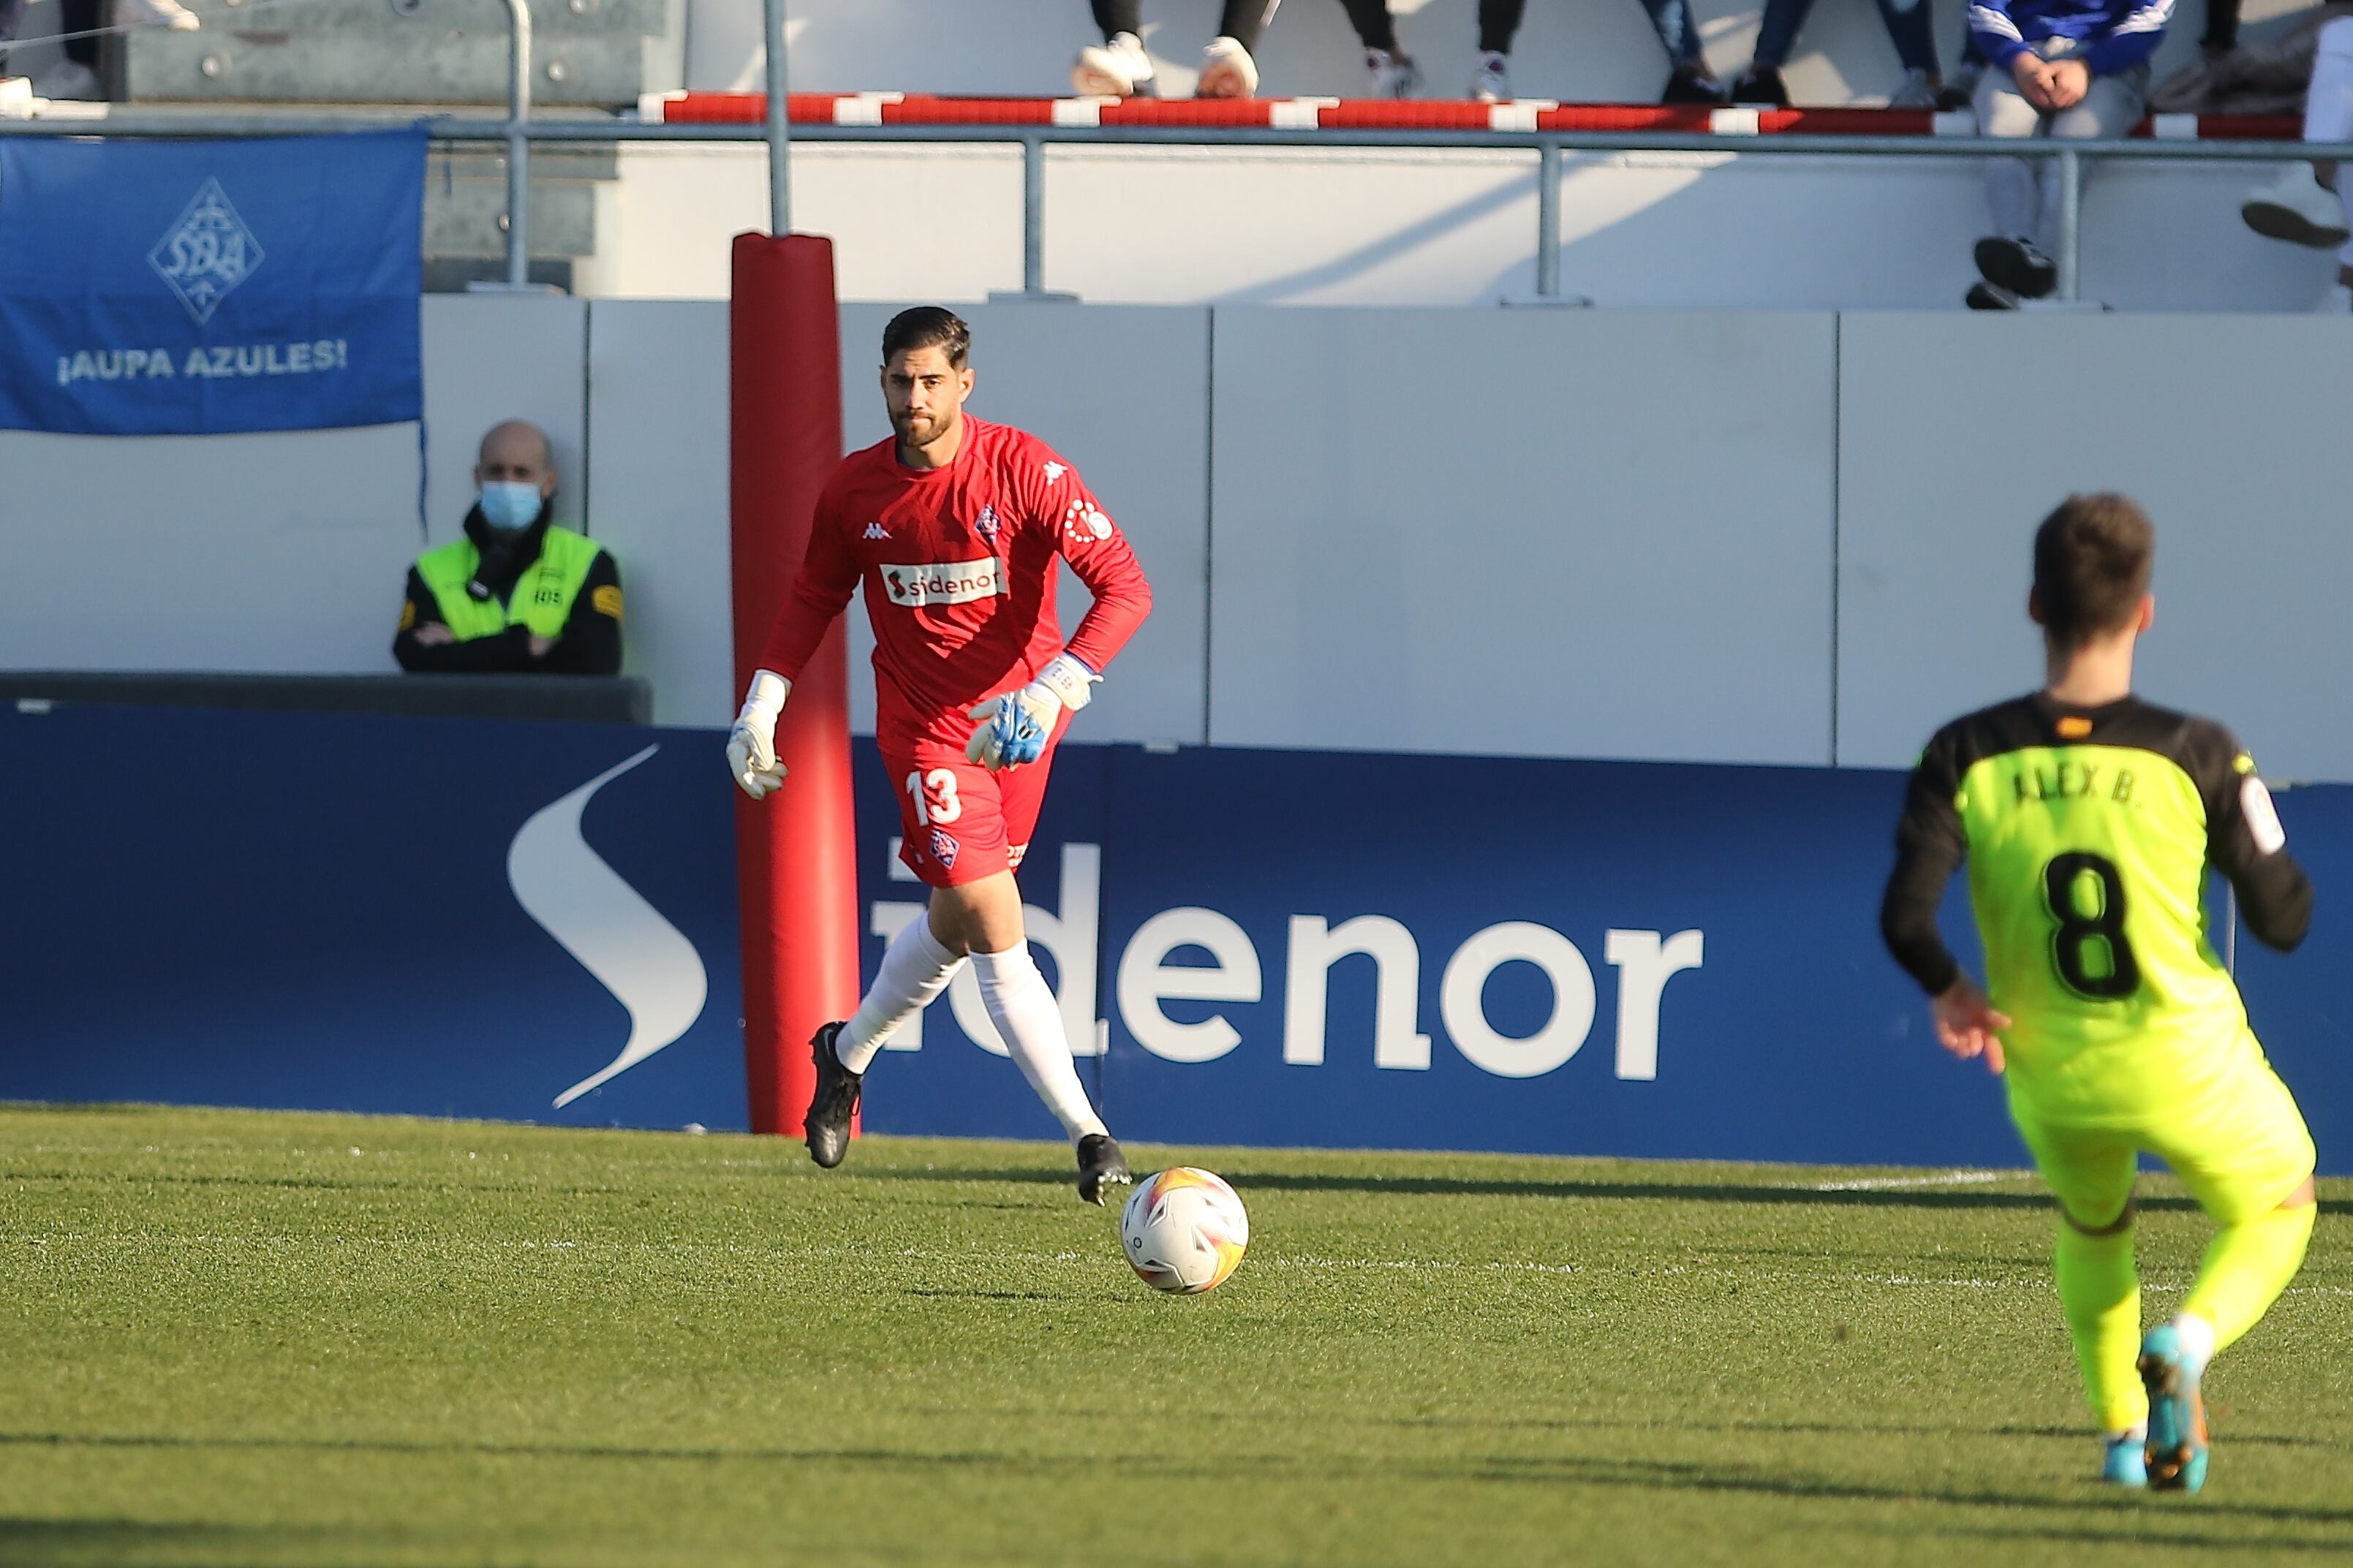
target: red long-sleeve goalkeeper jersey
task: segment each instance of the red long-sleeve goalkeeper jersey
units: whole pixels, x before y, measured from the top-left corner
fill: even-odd
[[[1067,560],[1094,600],[1066,649],[1099,674],[1150,612],[1150,586],[1125,538],[1070,465],[1043,442],[1020,430],[965,416],[964,444],[945,468],[916,470],[897,461],[895,437],[846,457],[818,500],[807,553],[770,633],[762,664],[794,679],[861,581],[875,639],[878,739],[887,751],[905,752],[934,744],[961,752],[975,726],[967,711],[978,702],[1025,684],[1064,647],[1056,610],[1056,559]]]

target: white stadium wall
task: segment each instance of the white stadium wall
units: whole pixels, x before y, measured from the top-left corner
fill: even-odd
[[[1536,226],[1535,154],[1505,151],[1051,147],[1045,155],[1043,284],[1093,304],[1479,305],[1533,293]],[[1973,243],[1988,227],[1980,168],[1974,163],[1708,153],[1567,155],[1561,192],[1562,289],[1606,309],[1961,310]],[[803,143],[792,155],[796,227],[834,237],[843,299],[976,300],[1022,286],[1019,152],[1004,146],[883,146]],[[2177,163],[2100,167],[2086,178],[2082,296],[2126,310],[2303,312],[2316,307],[2334,278],[2332,255],[2258,238],[2240,220],[2240,202],[2272,165]],[[724,298],[730,235],[767,226],[765,152],[757,147],[624,147],[618,183],[599,188],[598,253],[575,273],[579,292],[598,297]]]
[[[1043,251],[1046,286],[1098,303],[1476,304],[1533,289],[1536,205],[1533,153],[1056,146],[1047,153]],[[1973,275],[1968,248],[1988,224],[1978,168],[1969,163],[1724,153],[1570,155],[1560,195],[1563,287],[1610,309],[1957,310]],[[1011,146],[803,143],[792,154],[797,226],[837,238],[844,299],[976,300],[1021,285],[1020,160]],[[2105,165],[2088,177],[2084,216],[2084,295],[2128,310],[2292,311],[2316,305],[2334,277],[2330,257],[2256,238],[2237,216],[2245,189],[2272,173],[2261,164]],[[807,89],[1058,96],[1090,22],[1082,0],[794,0],[792,80]],[[575,276],[580,292],[615,297],[724,297],[729,234],[766,226],[765,153],[758,147],[633,145],[621,150],[618,181],[599,187],[598,251]],[[1664,76],[1664,60],[1637,0],[1531,5],[1514,60],[1520,92],[1566,101],[1650,101]],[[1882,102],[1901,74],[1873,5],[1848,0],[1815,6],[1786,77],[1799,103]],[[1261,48],[1266,94],[1350,96],[1363,91],[1361,58],[1337,0],[1284,0]],[[721,89],[758,84],[759,0],[693,0],[689,53],[691,86]],[[1403,43],[1424,65],[1432,98],[1461,94],[1472,64],[1476,0],[1392,0]],[[1215,0],[1150,0],[1147,37],[1180,93],[1215,17]],[[1695,0],[1708,60],[1727,74],[1747,62],[1761,9],[1755,0]],[[2195,59],[2204,11],[2179,8],[2155,63],[2160,79]],[[2248,0],[2242,37],[2274,37],[2311,9],[2309,0]],[[1948,68],[1957,61],[1962,5],[1941,0],[1933,36]]]
[[[1264,308],[1217,311],[1211,740],[1227,744],[1828,764],[1830,760],[1836,318],[1801,313],[1657,315],[1565,310],[1308,310]]]
[[[1906,766],[1939,718],[2040,679],[2039,647],[2025,627],[2026,526],[2069,490],[2120,489],[2143,500],[2158,523],[2158,621],[2139,669],[2152,699],[2217,714],[2236,726],[2273,777],[2353,781],[2353,733],[2336,703],[2353,680],[2345,605],[2353,573],[2353,493],[2342,428],[2342,389],[2353,381],[2353,321],[2108,316],[1985,321],[1925,313],[1842,317],[1839,508],[1839,761],[1854,765]]]
[[[2037,650],[2022,614],[2029,526],[2068,489],[2120,486],[2144,498],[2160,522],[2160,622],[2145,667],[2152,694],[2230,717],[2276,775],[2353,781],[2353,741],[2327,698],[2353,676],[2339,603],[2353,572],[2341,444],[2330,424],[2353,370],[2353,323],[2232,317],[1141,309],[1015,304],[976,308],[976,413],[1028,426],[1066,451],[1134,533],[1161,606],[1088,716],[1093,741],[1901,766],[1941,716],[2030,685]],[[13,569],[0,584],[0,668],[386,672],[402,570],[417,551],[417,432],[400,427],[271,436],[100,439],[0,433],[0,525]],[[734,710],[727,607],[726,320],[723,304],[433,296],[425,301],[430,542],[451,537],[466,504],[473,445],[488,423],[518,415],[549,426],[565,478],[560,513],[616,550],[628,588],[629,671],[651,681],[658,722],[715,728]],[[872,377],[884,305],[844,308],[845,434],[857,446],[884,434]]]
[[[502,417],[527,417],[549,431],[562,480],[558,519],[577,524],[587,410],[581,367],[588,307],[576,299],[432,296],[423,310],[427,476],[420,532],[419,431],[412,426],[285,434],[125,438],[0,432],[0,536],[8,545],[11,570],[0,576],[0,668],[352,672],[388,669],[406,566],[424,546],[454,539],[470,501],[476,447],[486,427]]]

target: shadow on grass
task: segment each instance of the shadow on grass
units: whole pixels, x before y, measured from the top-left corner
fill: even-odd
[[[1132,1456],[1123,1463],[1129,1477],[1219,1482],[1291,1479],[1314,1487],[1377,1487],[1402,1482],[1539,1484],[1695,1495],[1745,1495],[1789,1500],[2064,1513],[2072,1522],[2053,1531],[2093,1543],[2174,1538],[2188,1542],[2344,1551],[2353,1547],[2353,1509],[2235,1501],[2208,1494],[2176,1517],[2213,1522],[2211,1536],[2154,1537],[2140,1525],[2154,1517],[2149,1499],[2095,1489],[2091,1483],[2063,1492],[1903,1486],[1692,1462],[1579,1456],[1467,1455],[1451,1463],[1236,1451],[1222,1462]],[[942,1470],[995,1470],[1047,1474],[1095,1470],[1102,1461],[1095,1452],[1052,1455],[868,1447],[736,1447],[508,1444],[477,1441],[0,1433],[0,1447],[28,1447],[501,1458],[553,1460],[874,1464]],[[2256,1542],[2224,1534],[2230,1524],[2253,1521],[2343,1529],[2348,1536],[2332,1542]]]
[[[1566,1179],[1555,1182],[1472,1178],[1267,1173],[1230,1165],[1221,1173],[1243,1190],[1653,1201],[1658,1200],[1782,1205],[1962,1210],[2049,1210],[2052,1203],[2042,1191],[2013,1192],[1918,1187],[1820,1190],[1815,1186]],[[886,1167],[860,1170],[853,1173],[871,1179],[951,1184],[997,1183],[1065,1185],[1069,1177],[1058,1169],[1015,1167]],[[2184,1194],[2144,1194],[2137,1205],[2144,1211],[2196,1212],[2197,1203]],[[2322,1199],[2323,1215],[2353,1215],[2353,1200]]]
[[[207,1558],[248,1556],[266,1549],[273,1560],[287,1551],[305,1551],[328,1556],[340,1563],[355,1561],[350,1554],[353,1545],[383,1546],[384,1530],[374,1527],[363,1537],[348,1531],[302,1527],[251,1527],[197,1521],[147,1521],[119,1518],[43,1519],[0,1516],[0,1561],[12,1565],[48,1565],[52,1568],[117,1568],[126,1563],[182,1562],[192,1550]]]
[[[1733,1420],[1716,1422],[1687,1418],[1672,1423],[1675,1430],[1705,1433],[1839,1436],[1842,1437],[1918,1436],[1947,1440],[1980,1437],[2045,1439],[2088,1446],[2088,1429],[2074,1426],[2028,1426],[2010,1424],[1968,1428],[1951,1424],[1868,1422],[1823,1422]],[[1654,1430],[1661,1425],[1651,1420],[1567,1417],[1455,1418],[1438,1416],[1401,1416],[1373,1420],[1372,1425],[1418,1428],[1476,1430],[1522,1429],[1562,1431]],[[2353,1449],[2353,1438],[2244,1432],[2234,1428],[2227,1434],[2227,1446],[2329,1451]]]

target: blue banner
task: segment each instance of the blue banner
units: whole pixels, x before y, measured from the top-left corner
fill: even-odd
[[[2024,1164],[1995,1079],[1936,1047],[1922,999],[1881,949],[1874,920],[1904,781],[1894,773],[1068,745],[1022,877],[1032,939],[1106,1119],[1129,1140],[1904,1164]],[[0,911],[0,1099],[153,1100],[656,1127],[744,1125],[731,797],[712,731],[184,710],[137,714],[143,748],[175,760],[171,791],[121,763],[122,710],[0,714],[0,806],[17,846]],[[2353,788],[2285,792],[2281,815],[2321,894],[2311,941],[2290,957],[2237,941],[2237,967],[2256,1027],[2315,1128],[2325,1173],[2353,1173],[2353,1056],[2337,978],[2353,950]],[[867,1081],[867,1125],[880,1131],[1051,1139],[1059,1131],[1008,1059],[968,973],[880,1055]],[[896,798],[871,742],[856,742],[864,970],[926,898],[895,860]],[[1975,952],[1957,883],[1945,923],[1967,959]],[[320,784],[319,756],[369,757]]]
[[[425,132],[419,129],[335,136],[200,142],[0,139],[0,427],[81,434],[198,434],[378,425],[422,418],[419,326]]]

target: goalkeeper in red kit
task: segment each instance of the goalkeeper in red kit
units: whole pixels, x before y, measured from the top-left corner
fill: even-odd
[[[824,1025],[811,1040],[818,1080],[805,1124],[811,1158],[828,1169],[843,1160],[864,1074],[886,1037],[938,995],[969,961],[989,1016],[1028,1079],[1075,1143],[1080,1197],[1101,1205],[1106,1187],[1131,1180],[1123,1155],[1082,1088],[1056,1000],[1028,950],[1022,900],[1015,878],[1038,817],[1057,742],[1112,658],[1150,612],[1150,587],[1126,540],[1069,464],[1037,437],[964,413],[974,382],[966,324],[947,310],[929,306],[901,312],[884,329],[881,383],[895,436],[844,459],[818,500],[807,557],[781,607],[727,745],[736,784],[757,801],[784,783],[773,738],[793,680],[861,584],[876,643],[877,735],[903,819],[902,858],[932,890],[927,920],[912,921],[891,942],[871,987],[850,1019]],[[1094,601],[1066,646],[1055,608],[1057,563],[1067,561]]]

